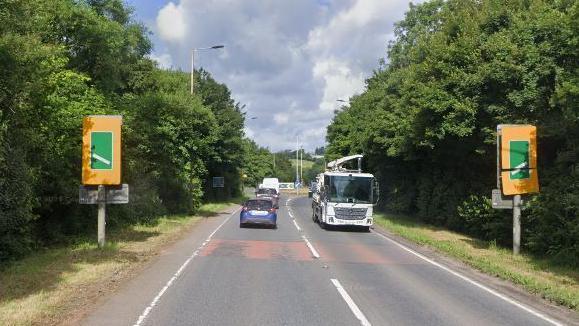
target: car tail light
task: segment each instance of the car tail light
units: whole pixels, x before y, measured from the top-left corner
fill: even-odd
[[[242,209],[242,211],[248,211],[248,207],[244,206]]]
[[[268,211],[271,213],[275,213],[276,211],[277,210],[273,207]]]

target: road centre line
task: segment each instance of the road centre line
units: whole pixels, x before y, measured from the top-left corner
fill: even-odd
[[[313,256],[314,257],[318,259],[320,258],[320,256],[318,252],[315,248],[305,236],[306,235],[301,235],[302,238],[311,252]],[[291,211],[291,209],[289,205],[290,199],[288,199],[286,203],[288,210],[288,212],[293,221],[294,225],[300,233],[303,229],[300,227],[296,221],[296,220]]]
[[[362,312],[337,279],[331,279],[331,281],[334,285],[357,319],[360,321],[361,325],[366,326],[371,326],[371,324],[370,323]]]
[[[303,239],[310,250],[313,256],[314,257],[318,259],[320,258],[320,256],[316,249],[313,246],[305,236],[306,235],[302,235],[302,239]]]
[[[563,324],[555,320],[550,318],[543,314],[512,299],[484,285],[473,280],[472,279],[457,272],[428,258],[423,255],[388,237],[376,231],[371,232],[390,242],[423,260],[455,276],[487,292],[515,306],[520,308],[537,317],[553,325],[562,326]]]
[[[159,292],[139,317],[137,321],[133,326],[140,326],[144,322],[146,318],[167,290],[179,276],[191,261],[199,254],[200,250],[208,244],[214,235],[223,225],[229,221],[232,216],[238,212],[240,208],[237,208],[234,212],[229,215],[207,238],[187,259],[180,267],[171,278]]]
[[[302,232],[301,231],[303,230],[301,228],[297,223],[295,219],[293,219],[293,222],[298,231]]]

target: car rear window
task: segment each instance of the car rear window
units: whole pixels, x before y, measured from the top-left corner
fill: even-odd
[[[259,194],[274,195],[276,194],[276,190],[274,189],[259,189],[257,193]]]
[[[245,206],[250,210],[268,210],[272,208],[272,203],[271,201],[263,200],[250,200],[248,201],[247,201]]]

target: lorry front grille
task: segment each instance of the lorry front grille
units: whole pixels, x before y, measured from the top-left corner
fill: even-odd
[[[359,208],[339,207],[335,207],[334,209],[335,213],[335,217],[339,219],[352,220],[361,220],[365,218],[366,216],[367,208]]]

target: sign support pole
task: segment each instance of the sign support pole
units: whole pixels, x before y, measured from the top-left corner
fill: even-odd
[[[105,236],[106,214],[106,194],[104,185],[99,185],[98,188],[98,247],[103,248],[105,244]]]
[[[513,202],[513,253],[517,256],[520,252],[521,230],[521,195],[514,195]]]

